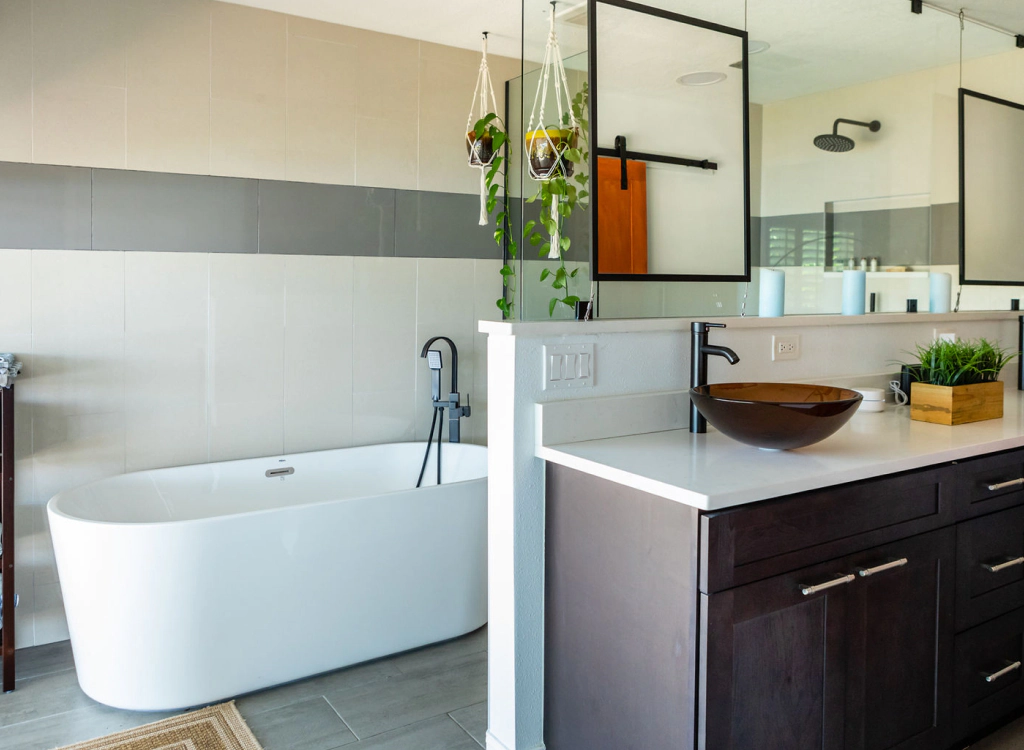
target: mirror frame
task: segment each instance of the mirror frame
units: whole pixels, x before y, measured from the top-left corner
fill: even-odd
[[[626,0],[588,0],[588,48],[589,130],[590,148],[589,163],[590,175],[596,176],[598,159],[597,14],[598,5],[607,5],[737,37],[742,41],[742,58],[744,193],[744,273],[735,275],[705,274],[603,274],[599,272],[599,244],[598,221],[599,190],[596,178],[591,178],[591,236],[590,251],[591,277],[592,281],[711,282],[751,282],[752,249],[751,224],[750,124],[748,33],[749,32]]]
[[[1024,286],[1024,279],[1016,281],[1008,280],[979,280],[966,278],[966,155],[965,150],[966,128],[966,97],[971,97],[1018,110],[1024,110],[1024,104],[1014,102],[961,87],[958,92],[959,106],[959,258],[959,281],[960,285],[997,286]]]

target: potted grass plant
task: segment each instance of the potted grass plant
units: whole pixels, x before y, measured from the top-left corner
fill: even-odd
[[[1016,355],[983,339],[977,341],[954,341],[938,340],[926,346],[919,345],[916,352],[919,381],[911,384],[911,419],[938,424],[955,425],[1003,417],[1003,385],[998,379],[1000,372]]]

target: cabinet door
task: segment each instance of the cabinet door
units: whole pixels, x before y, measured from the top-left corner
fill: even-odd
[[[701,687],[698,711],[699,749],[709,750],[835,750],[843,747],[847,604],[854,578],[844,561],[835,561],[711,595],[702,595],[701,622]]]
[[[952,695],[955,532],[950,528],[879,547],[848,558],[858,579],[849,586],[846,731],[846,750],[912,750],[945,747],[952,739]]]

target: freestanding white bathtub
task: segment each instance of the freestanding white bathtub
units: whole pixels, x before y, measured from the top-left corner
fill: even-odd
[[[136,710],[169,710],[199,705],[462,635],[486,622],[486,448],[463,444],[443,445],[442,487],[435,484],[435,445],[422,489],[414,489],[426,444],[404,443],[147,471],[110,478],[55,495],[47,507],[79,683],[91,698],[113,707]]]

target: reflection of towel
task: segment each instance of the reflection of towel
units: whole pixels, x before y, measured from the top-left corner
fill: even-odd
[[[18,376],[22,369],[22,363],[16,360],[13,354],[7,353],[0,353],[0,388],[5,388],[10,386],[14,379]]]

